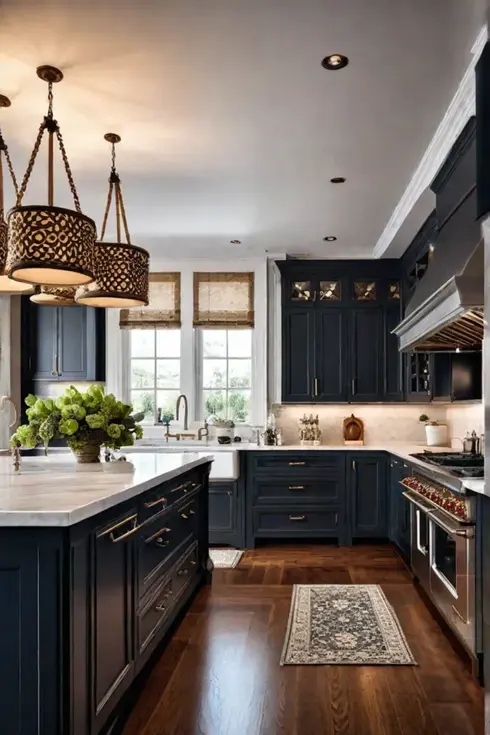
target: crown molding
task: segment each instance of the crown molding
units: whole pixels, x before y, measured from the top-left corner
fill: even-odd
[[[403,195],[399,201],[373,250],[373,258],[380,258],[384,255],[405,220],[422,194],[430,185],[442,166],[452,147],[471,116],[475,114],[475,88],[474,69],[488,37],[488,30],[486,24],[480,31],[471,49],[472,59],[452,100]]]

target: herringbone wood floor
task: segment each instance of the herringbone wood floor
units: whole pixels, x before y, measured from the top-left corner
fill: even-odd
[[[268,547],[247,552],[235,570],[215,570],[212,587],[202,589],[152,673],[126,727],[124,735],[328,735],[339,732],[348,735],[474,735],[483,734],[483,699],[480,687],[474,682],[420,597],[405,566],[392,546],[338,548],[330,546]],[[394,607],[419,667],[278,667],[294,583],[379,583]]]

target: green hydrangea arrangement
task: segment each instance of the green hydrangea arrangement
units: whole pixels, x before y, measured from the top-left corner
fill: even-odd
[[[42,443],[46,449],[50,441],[57,438],[65,438],[70,448],[76,452],[88,443],[98,443],[109,448],[116,449],[134,444],[134,439],[143,437],[143,430],[138,421],[141,417],[132,415],[132,406],[117,400],[113,394],[105,394],[103,386],[91,385],[85,393],[71,385],[58,399],[39,398],[31,394],[26,397],[28,424],[19,426],[11,439],[11,446],[33,448]]]

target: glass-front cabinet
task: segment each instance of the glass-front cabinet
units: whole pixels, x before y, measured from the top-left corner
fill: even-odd
[[[398,340],[392,332],[401,320],[402,310],[402,290],[399,261],[312,261],[292,260],[276,261],[282,276],[282,399],[285,403],[323,403],[401,401],[404,396],[403,356],[398,352]]]

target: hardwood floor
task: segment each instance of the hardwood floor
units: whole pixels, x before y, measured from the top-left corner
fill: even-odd
[[[328,735],[333,732],[354,735],[473,735],[483,733],[483,696],[419,596],[400,557],[390,545],[340,548],[330,546],[268,547],[247,552],[235,570],[215,570],[212,586],[202,590],[159,660],[127,724],[124,735]],[[379,583],[394,607],[419,667],[302,666],[279,667],[279,663],[294,583]]]

